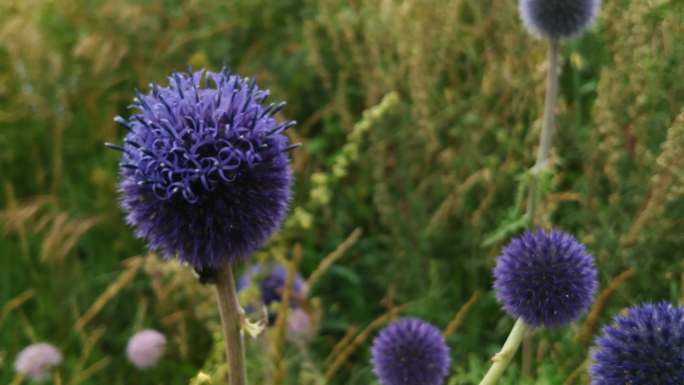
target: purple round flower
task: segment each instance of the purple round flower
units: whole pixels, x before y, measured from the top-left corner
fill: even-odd
[[[18,355],[15,362],[15,370],[30,379],[36,381],[43,381],[49,379],[51,369],[62,362],[62,356],[58,349],[52,345],[47,343],[35,343],[24,348]]]
[[[597,273],[592,256],[588,254],[584,246],[568,234],[558,231],[547,232],[540,230],[536,232],[527,232],[509,243],[498,258],[494,272],[496,297],[506,311],[514,318],[522,318],[525,323],[532,326],[562,326],[574,320],[590,306],[597,288]]]
[[[382,385],[441,385],[448,373],[450,364],[450,358],[449,349],[440,331],[430,324],[418,319],[401,319],[384,328],[374,340],[372,348],[372,356],[373,370]]]
[[[166,346],[166,337],[161,333],[152,329],[146,329],[134,334],[129,340],[127,346],[127,357],[131,363],[140,369],[146,369],[155,366],[163,354]]]
[[[282,296],[288,273],[287,269],[281,265],[275,264],[265,267],[260,264],[256,264],[247,270],[238,280],[237,287],[239,291],[244,289],[250,286],[255,279],[257,281],[261,297],[261,302],[268,307],[271,303],[282,301]],[[296,274],[292,289],[292,295],[290,301],[291,307],[297,307],[299,304],[299,299],[303,294],[305,284],[300,274]]]
[[[173,73],[167,86],[150,85],[150,93],[143,95],[138,92],[132,107],[137,111],[127,119],[118,117],[114,120],[128,130],[122,147],[110,144],[106,146],[122,151],[119,188],[122,208],[127,212],[127,222],[135,228],[137,237],[146,240],[150,248],[168,257],[175,256],[201,270],[209,269],[247,257],[265,242],[284,220],[290,199],[292,178],[287,151],[292,148],[283,132],[295,122],[278,123],[273,116],[284,107],[284,103],[264,104],[269,92],[258,88],[253,79],[241,78],[224,70],[220,72]]]
[[[601,0],[519,0],[519,12],[524,24],[530,32],[542,38],[557,39],[571,37],[581,32],[593,22],[599,11]]]
[[[647,303],[631,308],[626,316],[620,315],[615,318],[612,325],[604,327],[602,335],[595,340],[596,347],[592,351],[593,363],[591,369],[592,385],[677,385],[684,384],[684,308],[665,303],[651,304]]]

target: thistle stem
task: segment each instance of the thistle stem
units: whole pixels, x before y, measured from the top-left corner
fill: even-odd
[[[495,385],[505,370],[518,349],[528,329],[522,319],[518,319],[513,327],[500,351],[494,355],[492,359],[493,363],[489,370],[481,381],[479,385]]]
[[[243,334],[241,328],[241,323],[244,316],[244,312],[240,305],[235,287],[235,282],[231,264],[227,264],[217,271],[216,282],[216,291],[223,332],[229,371],[229,385],[246,385],[245,352]]]
[[[547,167],[548,163],[552,140],[555,129],[555,112],[558,90],[558,72],[559,50],[559,40],[550,40],[550,44],[548,54],[548,73],[545,100],[543,122],[536,162],[531,171],[530,177],[528,201],[526,214],[530,228],[534,227],[539,200],[539,177],[542,171]]]
[[[536,225],[536,216],[539,203],[539,177],[541,173],[548,165],[549,158],[555,123],[555,112],[558,90],[558,68],[560,44],[558,40],[550,40],[548,55],[548,70],[542,130],[540,136],[540,141],[535,164],[530,172],[529,191],[526,214],[529,229]],[[479,385],[494,385],[502,375],[522,342],[528,328],[522,320],[518,319],[500,351],[492,358],[493,364]]]

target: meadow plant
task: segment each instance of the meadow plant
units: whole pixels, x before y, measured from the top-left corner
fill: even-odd
[[[497,298],[506,310],[517,319],[501,350],[492,359],[493,363],[481,381],[479,385],[493,385],[498,381],[524,338],[529,326],[560,326],[577,318],[591,303],[597,287],[597,274],[592,257],[586,254],[584,247],[571,236],[558,232],[547,233],[540,231],[535,234],[528,233],[510,243],[499,258],[494,273]],[[525,181],[529,184],[525,219],[529,228],[535,228],[540,197],[540,177],[548,172],[550,153],[555,127],[555,118],[559,77],[560,39],[576,35],[589,25],[598,12],[600,0],[519,0],[519,13],[529,31],[548,40],[549,45],[548,56],[548,73],[542,126],[536,160]]]
[[[15,370],[19,373],[32,380],[40,382],[49,379],[51,370],[62,362],[62,355],[56,347],[48,343],[41,342],[26,346],[18,355],[15,362]]]
[[[166,337],[158,331],[151,329],[147,329],[136,333],[128,340],[126,352],[127,357],[130,362],[139,369],[147,369],[155,366],[164,353],[167,344]]]
[[[408,318],[395,321],[381,331],[374,339],[372,349],[373,370],[382,385],[441,385],[448,373],[451,361],[449,349],[439,329],[424,321],[417,319]]]
[[[520,319],[532,327],[553,327],[564,326],[576,319],[591,306],[598,285],[596,269],[592,255],[587,254],[584,246],[576,241],[571,235],[555,230],[548,232],[539,229],[537,232],[527,232],[520,237],[510,241],[498,258],[494,273],[494,286],[498,300],[509,315],[516,319]]]
[[[597,337],[592,354],[592,364],[591,369],[592,385],[674,385],[684,383],[684,308],[663,303],[646,303],[630,308],[625,315],[617,315],[612,324],[603,328],[602,336]]]
[[[291,121],[280,123],[273,117],[285,106],[285,102],[264,104],[269,92],[258,88],[254,79],[242,78],[225,69],[219,72],[191,71],[169,75],[167,87],[151,84],[149,94],[137,93],[132,107],[138,111],[127,118],[118,116],[113,120],[128,131],[122,146],[107,143],[108,147],[122,152],[119,187],[122,208],[127,212],[127,221],[135,230],[136,236],[146,241],[151,249],[158,251],[166,258],[176,257],[196,269],[202,282],[215,283],[229,365],[230,385],[242,385],[246,383],[243,331],[250,326],[239,303],[235,286],[232,264],[247,258],[258,248],[263,245],[284,220],[290,202],[292,181],[288,153],[292,148],[283,132],[295,124]]]

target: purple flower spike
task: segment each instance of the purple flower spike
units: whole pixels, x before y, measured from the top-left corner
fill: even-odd
[[[440,331],[430,324],[418,319],[401,319],[384,328],[374,340],[372,348],[372,359],[374,372],[382,385],[441,385],[448,373],[450,364],[450,358],[449,349]]]
[[[578,34],[591,25],[598,14],[601,3],[601,0],[519,0],[519,12],[524,24],[530,32],[542,38],[555,39],[567,38]]]
[[[597,287],[597,273],[592,256],[588,254],[584,246],[568,234],[558,231],[547,232],[540,230],[534,233],[527,232],[509,243],[498,258],[494,273],[497,300],[513,318],[522,318],[525,323],[531,326],[562,326],[578,318],[592,303]]]
[[[651,304],[647,303],[631,308],[626,316],[616,316],[612,325],[604,327],[602,335],[595,340],[596,347],[592,351],[593,363],[591,369],[592,385],[684,385],[684,308],[665,303]]]
[[[28,346],[21,351],[18,355],[15,362],[15,370],[30,379],[38,382],[48,380],[51,370],[62,362],[62,356],[59,350],[51,344],[45,343],[37,343]]]
[[[146,369],[155,366],[163,354],[166,346],[166,337],[161,333],[152,329],[146,329],[135,334],[129,339],[127,347],[127,357],[131,363],[140,369]]]
[[[269,92],[258,88],[253,79],[243,78],[224,70],[220,72],[173,73],[167,86],[150,85],[149,94],[138,94],[132,106],[137,111],[127,119],[118,116],[114,121],[128,130],[123,146],[107,144],[109,148],[122,151],[119,188],[122,208],[127,212],[127,222],[135,228],[137,237],[146,240],[150,248],[169,258],[175,255],[201,271],[245,258],[262,245],[281,224],[285,217],[290,199],[292,179],[287,151],[293,148],[283,132],[295,122],[278,123],[273,116],[284,107],[284,103],[264,104]]]

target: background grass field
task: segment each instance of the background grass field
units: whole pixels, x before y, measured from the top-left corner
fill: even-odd
[[[286,262],[301,254],[297,269],[307,278],[318,269],[320,279],[310,288],[310,311],[319,322],[315,337],[308,340],[284,338],[278,327],[247,343],[252,384],[366,384],[375,382],[369,363],[369,342],[384,322],[401,314],[420,317],[443,329],[453,320],[449,339],[454,361],[449,384],[476,384],[514,322],[498,308],[491,287],[491,267],[503,243],[520,231],[521,205],[519,183],[534,160],[541,121],[546,45],[523,31],[514,0],[277,0],[145,0],[0,0],[0,383],[19,383],[12,366],[18,350],[32,342],[47,340],[61,348],[66,360],[52,378],[57,384],[174,384],[203,383],[199,372],[219,378],[222,349],[213,293],[199,284],[188,269],[149,254],[124,223],[116,192],[118,154],[104,149],[103,141],[119,142],[124,134],[111,118],[126,113],[134,91],[188,66],[218,70],[224,65],[243,75],[253,75],[277,99],[289,101],[283,116],[300,122],[289,134],[304,146],[293,154],[296,195],[285,227],[253,260]],[[581,38],[563,43],[557,133],[552,157],[554,173],[545,178],[542,223],[574,233],[595,256],[600,269],[601,293],[590,314],[568,328],[534,333],[501,384],[588,384],[584,367],[592,336],[615,312],[643,300],[684,300],[684,7],[680,0],[605,0],[598,24]],[[156,327],[169,337],[168,351],[157,368],[137,372],[125,359],[126,340],[142,327]]]

